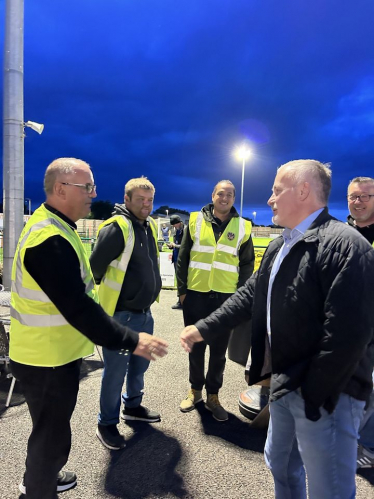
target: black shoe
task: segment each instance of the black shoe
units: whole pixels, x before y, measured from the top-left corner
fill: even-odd
[[[66,471],[61,471],[58,473],[57,480],[57,492],[61,492],[69,490],[75,487],[77,483],[77,476],[74,472]],[[20,485],[19,484],[19,489],[22,494],[26,494],[26,488],[24,484],[24,479]]]
[[[135,408],[130,408],[124,407],[124,408],[121,414],[121,418],[125,420],[135,420],[147,422],[151,423],[154,422],[159,422],[161,419],[159,413],[150,410],[141,405]]]
[[[96,435],[103,445],[107,448],[111,450],[118,450],[122,449],[126,446],[126,442],[123,436],[119,432],[116,424],[110,425],[101,425],[99,423],[96,431]]]
[[[183,307],[180,301],[179,300],[176,304],[171,307],[173,309],[182,309]]]

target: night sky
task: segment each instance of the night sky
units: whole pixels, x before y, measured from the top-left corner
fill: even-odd
[[[131,0],[25,0],[24,101],[24,119],[44,123],[45,129],[41,136],[27,128],[25,142],[25,197],[31,198],[33,210],[43,201],[42,180],[45,168],[54,159],[61,156],[74,156],[89,162],[93,170],[100,200],[123,201],[123,185],[129,178],[146,175],[156,186],[155,207],[164,205],[192,211],[210,201],[213,184],[222,179],[231,179],[237,186],[236,208],[240,206],[241,165],[231,154],[235,146],[247,139],[254,152],[245,167],[244,216],[257,212],[256,223],[271,223],[270,209],[266,206],[277,166],[292,159],[310,158],[332,163],[333,185],[330,206],[333,215],[343,219],[347,215],[345,196],[348,182],[356,175],[373,176],[374,136],[374,0]],[[2,38],[4,29],[4,2],[0,0]]]

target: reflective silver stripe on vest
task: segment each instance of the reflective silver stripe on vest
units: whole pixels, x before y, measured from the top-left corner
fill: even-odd
[[[232,265],[219,262],[215,261],[212,265],[214,269],[215,268],[225,271],[234,273],[238,273],[239,271],[239,267]]]
[[[110,288],[116,291],[120,292],[122,287],[122,283],[118,283],[108,278],[104,278],[102,281],[102,284],[104,284]]]
[[[203,218],[203,213],[199,212],[196,219],[196,225],[194,237],[194,242],[191,251],[202,252],[210,252],[208,251],[204,251],[203,247],[204,248],[211,248],[208,246],[204,246],[200,245],[200,237]],[[214,251],[214,246],[213,248],[213,253]]]
[[[122,215],[122,217],[128,226],[128,237],[125,243],[125,247],[120,260],[114,260],[108,265],[111,267],[117,269],[121,271],[125,274],[131,257],[134,245],[135,239],[134,230],[132,225],[126,217]],[[123,281],[119,283],[108,278],[105,275],[101,282],[113,290],[120,292],[122,287]]]
[[[12,306],[10,312],[11,317],[18,321],[23,325],[31,327],[49,327],[64,326],[69,324],[66,320],[62,315],[42,315],[22,314],[18,313]]]
[[[127,269],[132,253],[134,244],[134,230],[132,224],[125,218],[127,217],[122,216],[128,226],[128,236],[127,240],[125,244],[125,248],[123,252],[120,260],[113,260],[109,265],[109,266],[117,269],[125,273]]]
[[[217,245],[217,250],[222,252],[230,254],[236,256],[237,254],[237,247],[233,247],[219,243]]]
[[[44,303],[51,303],[51,301],[47,295],[41,290],[33,290],[22,286],[23,276],[21,253],[27,239],[32,232],[45,228],[50,225],[54,225],[60,229],[61,231],[70,236],[64,225],[52,218],[48,218],[36,224],[32,225],[28,232],[24,236],[20,242],[19,247],[16,265],[16,270],[15,281],[12,281],[11,287],[12,291],[16,293],[21,298],[37,301]],[[82,262],[80,262],[80,270],[83,281],[85,281],[87,277],[87,272]],[[86,294],[94,288],[94,283],[91,277],[89,282],[85,284]],[[73,234],[75,233],[72,228]]]
[[[48,296],[41,290],[32,290],[28,288],[20,287],[18,286],[17,282],[13,281],[11,287],[11,291],[17,294],[22,298],[41,302],[46,303],[51,303],[51,302]]]
[[[237,251],[238,251],[243,239],[245,236],[245,220],[242,218],[240,218],[239,223],[239,233],[237,245]]]
[[[86,294],[88,294],[95,288],[95,284],[93,280],[91,278],[90,280],[86,285],[85,290]]]
[[[194,243],[191,249],[191,251],[193,251],[201,253],[214,253],[215,251],[215,247],[213,246],[208,246],[197,244]]]
[[[194,261],[190,261],[189,266],[191,268],[196,268],[202,270],[210,271],[212,266],[211,264],[199,262]]]

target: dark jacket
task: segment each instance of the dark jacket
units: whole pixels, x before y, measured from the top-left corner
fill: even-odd
[[[134,246],[115,311],[128,310],[140,310],[150,307],[159,295],[161,288],[161,278],[158,265],[156,244],[148,221],[141,222],[123,205],[116,204],[113,215],[123,215],[131,221],[134,229],[135,239]],[[90,263],[95,280],[99,284],[109,264],[123,252],[125,244],[122,232],[118,224],[114,222],[101,229],[94,249],[90,259]]]
[[[175,246],[173,247],[172,256],[172,263],[176,263],[178,259],[179,252],[181,245],[183,237],[184,231],[184,227],[182,224],[180,229],[176,229],[173,238],[173,242]]]
[[[373,244],[374,240],[374,224],[362,227],[357,226],[354,222],[354,219],[349,215],[347,218],[347,223],[351,226],[355,228],[370,244]]]
[[[187,280],[191,249],[193,245],[193,241],[190,234],[188,226],[184,233],[179,253],[177,267],[177,279],[178,295],[184,295],[187,291]],[[241,245],[239,252],[239,276],[238,287],[242,286],[253,273],[255,257],[252,239],[251,236],[248,241]],[[213,215],[213,204],[211,203],[202,208],[204,219],[212,224],[216,243],[230,221],[234,217],[239,217],[238,213],[234,207],[231,208],[230,217],[223,222]]]
[[[270,243],[264,255],[258,272],[219,309],[209,317],[195,324],[208,344],[216,332],[228,323],[232,327],[252,317],[252,361],[249,374],[249,384],[254,384],[271,376],[271,391],[270,400],[276,400],[289,392],[300,388],[305,401],[306,415],[311,420],[318,419],[321,405],[332,413],[340,394],[344,392],[359,400],[367,400],[372,390],[374,304],[374,288],[372,280],[374,273],[374,249],[355,230],[330,216],[326,208],[317,218],[284,259],[274,280],[271,298],[271,356],[269,368],[265,369],[267,334],[267,295],[270,272],[276,256],[283,244],[283,238],[279,237]]]

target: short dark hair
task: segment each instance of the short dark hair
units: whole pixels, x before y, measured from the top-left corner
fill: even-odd
[[[236,190],[234,184],[229,180],[222,180],[218,182],[217,183],[214,187],[214,189],[212,195],[214,195],[217,189],[218,185],[223,183],[231,185],[234,191],[234,198],[236,194]]]

